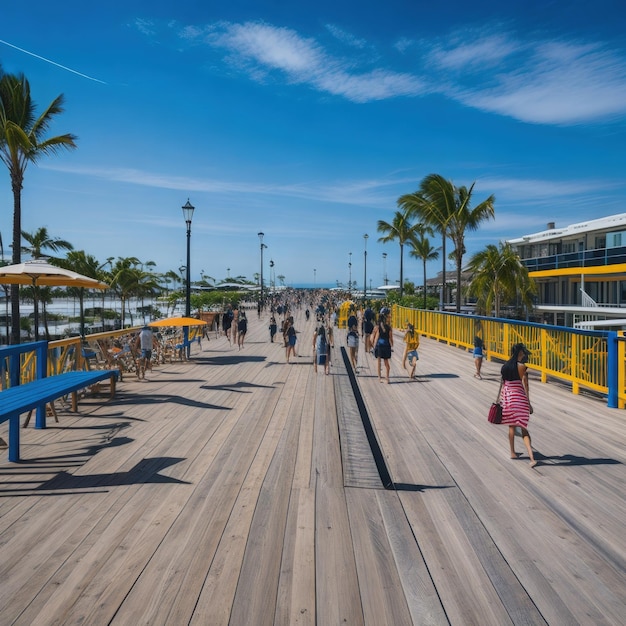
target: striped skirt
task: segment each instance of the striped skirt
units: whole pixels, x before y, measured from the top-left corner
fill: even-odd
[[[530,412],[530,405],[521,380],[515,380],[513,381],[505,381],[502,388],[500,401],[502,406],[502,425],[520,426],[524,428],[528,427]]]

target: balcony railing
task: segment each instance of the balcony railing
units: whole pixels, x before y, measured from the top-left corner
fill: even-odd
[[[531,271],[537,271],[568,268],[575,267],[589,267],[610,265],[626,263],[626,247],[620,247],[597,249],[568,253],[564,253],[540,257],[528,258],[522,259],[522,263]]]

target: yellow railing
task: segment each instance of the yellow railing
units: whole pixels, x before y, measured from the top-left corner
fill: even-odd
[[[344,301],[339,308],[337,323],[338,328],[347,328],[347,321],[350,315],[352,310],[354,310],[356,315],[356,304],[351,301]]]
[[[481,336],[484,345],[483,352],[488,360],[496,359],[503,361],[509,358],[511,346],[520,342],[525,344],[531,352],[528,367],[540,373],[542,383],[550,377],[570,382],[573,393],[578,394],[581,386],[605,394],[609,394],[609,384],[608,347],[611,334],[606,332],[577,330],[516,321],[406,308],[395,305],[392,312],[393,327],[404,328],[408,322],[412,324],[419,333],[445,343],[469,350],[473,349],[474,337]],[[622,409],[626,401],[626,339],[618,342],[617,370],[619,379],[616,383],[619,402]]]
[[[67,371],[88,369],[87,359],[83,356],[83,348],[88,348],[101,340],[117,340],[123,343],[130,341],[134,335],[141,330],[141,326],[120,330],[98,333],[86,336],[84,342],[78,337],[48,342],[47,377]],[[20,385],[36,379],[37,353],[34,349],[19,355],[20,373]],[[10,386],[10,363],[8,357],[0,365],[1,378],[0,383],[0,390]],[[202,327],[189,327],[189,341],[194,342],[202,333]]]

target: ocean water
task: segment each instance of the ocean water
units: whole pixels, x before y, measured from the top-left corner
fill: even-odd
[[[48,327],[51,337],[58,338],[80,334],[80,325],[78,321],[69,321],[80,317],[80,307],[78,299],[68,298],[56,298],[45,307],[49,315],[48,322]],[[164,304],[155,300],[146,300],[138,303],[134,301],[127,303],[125,313],[125,326],[146,324],[150,319],[138,313],[137,307],[153,305],[165,315],[166,309]],[[6,337],[6,320],[10,318],[10,305],[3,297],[0,301],[0,337]],[[84,310],[103,307],[102,297],[84,299]],[[113,300],[106,298],[104,302],[104,310],[113,310],[121,315],[121,306],[119,300]],[[20,316],[25,317],[32,317],[34,310],[33,304],[22,302],[20,306]],[[96,316],[93,326],[87,323],[86,330],[87,334],[103,330],[100,318]],[[167,311],[169,316],[184,315],[184,305],[180,304],[173,311],[171,307]],[[39,309],[39,317],[40,337],[43,338],[45,334],[45,328],[43,322],[43,310],[40,304]],[[105,330],[113,330],[117,321],[119,327],[119,320],[107,320],[105,322]],[[52,319],[57,317],[61,319]]]

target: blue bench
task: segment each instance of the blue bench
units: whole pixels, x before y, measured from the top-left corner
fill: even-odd
[[[72,410],[77,412],[77,392],[97,383],[109,380],[111,398],[115,392],[115,385],[119,374],[118,370],[102,370],[98,371],[69,371],[48,377],[43,376],[24,384],[15,384],[15,375],[10,387],[0,391],[0,423],[9,421],[8,461],[19,462],[20,425],[19,418],[22,413],[37,409],[35,428],[46,428],[45,405],[67,394],[72,394]],[[23,344],[0,349],[0,359],[4,356],[15,356],[28,351],[37,351],[38,357],[37,371],[38,376],[45,372],[47,349],[40,344],[47,345],[47,342],[37,342],[30,344]]]

